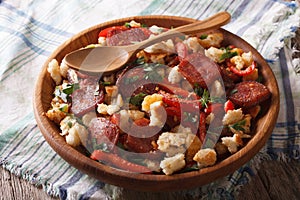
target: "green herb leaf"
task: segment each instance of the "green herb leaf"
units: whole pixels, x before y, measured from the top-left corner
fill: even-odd
[[[143,56],[135,60],[134,64],[141,65],[145,64],[145,58]]]
[[[201,40],[207,39],[208,35],[206,34],[202,34],[200,37]]]
[[[60,98],[61,99],[65,102],[68,102],[68,95],[62,92],[61,87],[62,86],[56,86],[55,91],[54,89],[54,94],[55,96]]]
[[[185,112],[183,113],[184,117],[184,121],[189,122],[197,123],[196,122],[198,121],[197,117],[198,119],[197,115],[192,115],[194,114],[187,112]]]
[[[159,82],[163,80],[163,77],[157,72],[160,67],[164,67],[160,64],[145,64],[143,67],[145,72],[144,77],[146,80],[157,81]]]
[[[229,125],[229,127],[234,129],[238,131],[244,131],[246,130],[242,127],[245,126],[246,122],[246,120],[242,120],[240,121],[239,121],[231,125]]]
[[[228,51],[226,50],[220,57],[220,59],[221,61],[227,59],[231,58],[238,55],[238,54],[235,50],[234,52]]]
[[[137,81],[137,79],[138,81],[140,77],[137,75],[136,76],[125,78],[124,82],[127,86],[128,85]]]
[[[226,101],[227,100],[221,97],[216,97],[212,96],[211,98],[210,96],[210,102],[213,103],[225,103]]]
[[[127,22],[123,25],[126,26],[124,27],[131,28],[131,26],[129,22]]]
[[[182,173],[193,171],[196,171],[197,170],[198,172],[199,168],[197,164],[195,164],[191,166],[185,168],[180,171]]]
[[[202,89],[198,83],[195,83],[194,86],[194,92],[195,92],[197,96],[201,97],[202,96],[204,91],[203,88]]]
[[[80,88],[79,85],[79,83],[75,83],[73,84],[67,84],[66,88],[63,89],[62,92],[68,95],[72,94],[74,91]]]
[[[203,108],[204,107],[208,107],[208,103],[210,102],[210,98],[208,90],[204,89],[202,96],[200,100],[200,102]]]
[[[144,99],[144,97],[147,95],[144,93],[140,93],[136,95],[132,97],[131,97],[129,102],[133,105],[137,106],[141,106],[142,102]]]
[[[233,89],[230,93],[232,95],[238,92],[238,90],[237,89]]]
[[[107,143],[105,143],[97,144],[97,142],[96,138],[93,138],[92,142],[93,150],[100,150],[105,152],[109,152],[110,151],[108,146]]]
[[[60,111],[67,113],[69,109],[69,108],[68,104],[61,104],[59,108]]]

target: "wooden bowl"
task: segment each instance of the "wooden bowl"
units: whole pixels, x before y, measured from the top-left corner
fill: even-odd
[[[110,167],[94,161],[66,143],[63,137],[59,135],[60,130],[54,123],[47,118],[44,114],[49,109],[55,85],[47,71],[48,63],[55,58],[60,62],[67,53],[85,46],[92,43],[97,43],[97,37],[100,29],[116,25],[121,25],[132,20],[149,25],[156,25],[164,27],[175,27],[196,21],[194,19],[171,16],[137,16],[111,21],[94,26],[75,35],[60,46],[49,58],[44,65],[36,83],[34,98],[34,110],[36,119],[39,127],[46,140],[55,151],[66,161],[76,168],[92,177],[107,183],[130,189],[145,191],[171,191],[192,188],[206,184],[232,173],[252,158],[265,144],[271,134],[277,119],[279,108],[279,93],[276,80],[272,71],[262,56],[252,47],[246,42],[237,36],[225,30],[219,29],[224,35],[225,40],[227,44],[232,44],[247,51],[251,51],[260,68],[259,69],[265,81],[264,83],[272,93],[271,99],[267,102],[268,108],[263,116],[258,119],[255,129],[255,134],[246,145],[237,152],[226,159],[213,166],[205,168],[200,170],[168,176],[164,175],[150,175],[130,173]]]

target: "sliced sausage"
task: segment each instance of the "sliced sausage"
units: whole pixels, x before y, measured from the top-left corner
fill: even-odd
[[[271,94],[268,88],[264,85],[258,82],[254,81],[245,81],[237,84],[235,86],[231,92],[229,98],[233,103],[241,107],[249,107],[254,106],[264,101],[269,98]]]
[[[129,131],[127,135],[126,142],[125,140],[124,146],[131,151],[139,153],[145,153],[149,152],[154,149],[152,142],[157,140],[160,133],[160,128],[155,126],[149,126],[150,120],[146,118],[142,118],[133,122]]]
[[[71,96],[72,100],[72,104],[71,111],[73,113],[77,116],[81,116],[93,110],[98,103],[102,103],[104,100],[104,93],[103,89],[99,89],[99,87],[98,80],[94,78],[89,78],[87,79],[81,79],[79,83],[80,85],[80,89],[75,90]]]
[[[157,93],[159,85],[156,80],[146,80],[146,77],[148,72],[144,71],[144,68],[140,67],[134,67],[136,68],[126,69],[126,72],[121,74],[117,80],[116,84],[119,89],[120,92],[124,99],[134,96],[140,93],[149,94]]]
[[[127,45],[131,44],[135,42],[139,42],[144,40],[148,38],[150,36],[141,28],[132,28],[132,29],[121,31],[116,34],[114,34],[110,37],[106,38],[107,45],[110,46],[120,46]]]
[[[89,128],[88,128],[90,135],[90,140],[92,143],[95,139],[98,146],[104,143],[108,145],[111,149],[113,148],[113,144],[116,144],[118,140],[120,132],[118,126],[110,121],[110,120],[103,117],[99,117],[92,119],[89,125]]]
[[[179,71],[192,85],[199,84],[200,87],[205,88],[219,78],[221,78],[219,66],[207,57],[204,55],[200,53],[195,53],[189,55],[179,63]]]

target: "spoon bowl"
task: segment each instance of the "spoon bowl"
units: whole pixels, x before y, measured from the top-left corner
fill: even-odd
[[[230,21],[231,17],[228,12],[220,12],[212,16],[201,21],[197,21],[187,25],[177,27],[168,31],[135,44],[124,46],[107,46],[91,48],[84,48],[74,51],[70,53],[65,56],[65,61],[68,66],[76,70],[82,71],[90,73],[106,73],[106,74],[114,72],[122,68],[136,53],[142,49],[164,40],[184,34],[190,34],[199,33],[211,30],[217,29],[226,24]]]

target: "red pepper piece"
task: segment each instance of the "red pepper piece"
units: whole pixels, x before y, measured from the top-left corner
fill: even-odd
[[[125,30],[127,30],[130,28],[123,26],[112,26],[114,27],[109,27],[104,29],[99,32],[98,37],[110,37],[115,34]]]
[[[150,122],[150,120],[146,118],[140,118],[142,119],[138,119],[133,122],[138,126],[148,126]]]
[[[233,101],[227,100],[224,105],[224,110],[226,113],[230,110],[234,110],[234,104],[231,102]]]
[[[211,112],[215,113],[219,113],[224,112],[223,109],[223,104],[219,103],[212,103],[208,105],[208,107],[204,109],[204,110],[207,115],[211,113]]]
[[[163,95],[163,99],[162,99],[164,103],[171,107],[175,107],[180,109],[184,112],[189,112],[193,113],[198,111],[201,109],[201,105],[199,101],[197,100],[190,100],[178,98],[176,95],[174,95],[167,93],[165,93],[161,95]]]
[[[255,69],[256,67],[256,62],[254,61],[253,60],[252,64],[245,69],[241,69],[241,70],[230,64],[229,63],[229,68],[231,72],[240,76],[243,76],[251,74]]]
[[[136,173],[151,173],[151,170],[148,168],[144,166],[133,163],[126,160],[122,158],[115,154],[109,153],[104,152],[100,150],[94,150],[90,157],[92,159],[97,161],[101,161],[105,163],[110,164],[118,168],[128,171]]]
[[[176,107],[172,106],[170,107],[166,107],[166,112],[168,116],[176,116],[179,121],[181,118],[181,112],[179,107]]]
[[[120,122],[120,114],[119,113],[115,113],[110,117],[110,121],[114,124],[119,126]]]

